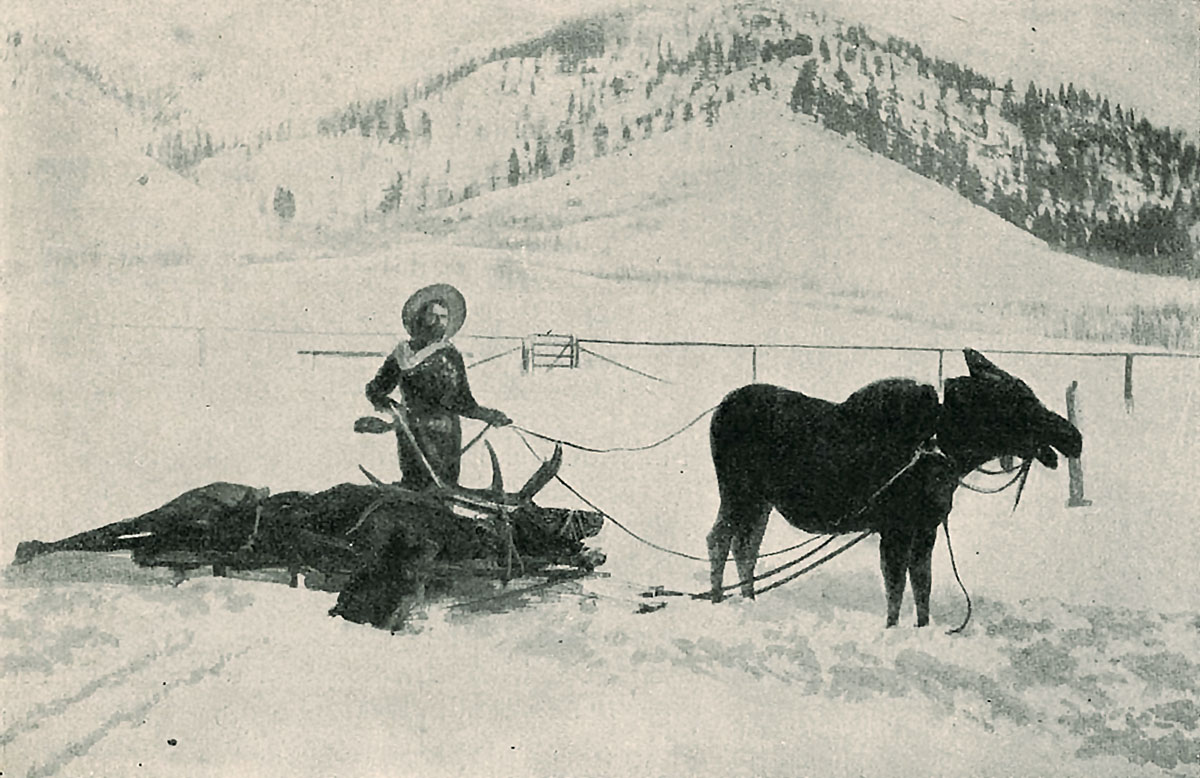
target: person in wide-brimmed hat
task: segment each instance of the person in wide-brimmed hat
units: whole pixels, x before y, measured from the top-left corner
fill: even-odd
[[[462,438],[460,416],[481,420],[492,426],[504,426],[512,422],[506,414],[494,409],[480,406],[471,393],[463,357],[449,340],[461,328],[466,316],[466,303],[460,291],[448,284],[436,284],[419,289],[404,304],[400,317],[411,339],[401,341],[385,359],[374,378],[366,387],[366,397],[378,411],[399,408],[430,467],[443,483],[458,483]],[[429,485],[430,481],[420,457],[401,430],[397,430],[399,456],[404,484],[417,488]],[[398,387],[402,400],[398,402],[389,396]]]

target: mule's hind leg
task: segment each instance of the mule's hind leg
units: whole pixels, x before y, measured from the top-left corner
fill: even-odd
[[[729,552],[733,534],[733,528],[726,500],[722,499],[717,518],[707,537],[707,543],[710,565],[711,598],[713,602],[720,602],[723,598],[722,588],[726,561]]]
[[[740,525],[733,539],[732,550],[737,566],[743,596],[754,599],[754,584],[752,580],[759,552],[768,522],[771,507],[768,503],[757,507],[757,517],[752,523]]]
[[[929,620],[929,607],[932,579],[931,559],[937,536],[937,524],[930,528],[923,528],[914,533],[912,541],[908,572],[915,604],[918,627],[928,626]]]
[[[721,500],[717,518],[707,537],[707,541],[710,564],[711,599],[716,603],[723,599],[723,582],[725,565],[732,543],[737,539],[739,549],[744,548],[748,532],[754,529],[757,520],[762,511],[757,500],[748,500],[731,489],[722,489]],[[761,531],[758,538],[761,543]],[[738,560],[740,568],[741,562],[740,556]]]
[[[910,533],[886,528],[880,535],[880,562],[886,596],[887,610],[887,627],[895,626],[898,622],[905,586],[905,577],[908,570],[913,537]]]

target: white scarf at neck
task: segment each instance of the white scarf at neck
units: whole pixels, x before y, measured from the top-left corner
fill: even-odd
[[[449,340],[443,339],[434,342],[416,351],[411,350],[410,341],[402,341],[397,345],[392,354],[402,372],[407,372],[417,367],[435,353],[451,345]]]

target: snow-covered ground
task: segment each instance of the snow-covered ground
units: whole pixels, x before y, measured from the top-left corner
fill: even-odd
[[[966,635],[945,635],[965,613],[943,546],[935,553],[934,628],[883,630],[883,603],[873,539],[757,603],[710,604],[672,600],[663,612],[636,615],[641,587],[704,588],[705,565],[662,555],[607,525],[596,541],[610,556],[603,577],[511,613],[471,613],[435,605],[415,633],[393,636],[324,616],[334,596],[265,582],[194,577],[178,587],[121,559],[101,559],[89,572],[69,555],[6,571],[0,626],[3,672],[0,770],[12,775],[799,775],[1200,775],[1200,636],[1195,499],[1198,455],[1197,359],[1138,358],[1133,414],[1124,409],[1121,359],[993,355],[1061,413],[1068,382],[1080,381],[1088,508],[1066,509],[1066,472],[1036,469],[1015,514],[1009,497],[960,493],[952,527],[955,552],[976,608]],[[22,538],[52,539],[153,508],[188,488],[216,480],[310,490],[361,478],[355,466],[395,474],[391,443],[349,431],[375,360],[299,357],[300,348],[387,349],[389,335],[307,335],[249,331],[390,332],[405,291],[439,277],[461,285],[472,308],[460,345],[472,362],[516,345],[470,338],[471,334],[570,331],[591,336],[988,347],[1047,346],[1046,340],[938,329],[816,305],[804,291],[746,285],[615,281],[521,265],[519,255],[423,242],[384,256],[213,269],[183,268],[76,275],[10,302],[9,319],[24,330],[5,341],[4,510],[0,551],[7,559]],[[750,377],[750,353],[712,348],[656,349],[594,345],[596,352],[664,379],[652,381],[586,355],[580,370],[522,377],[515,353],[472,370],[475,394],[532,429],[595,446],[644,444],[674,432]],[[600,456],[569,452],[561,475],[636,532],[664,545],[700,556],[717,500],[703,422],[649,453]],[[757,358],[758,378],[838,399],[872,378],[896,374],[936,380],[934,353],[765,350]],[[537,464],[512,432],[491,432],[509,483],[519,483]],[[466,458],[464,482],[485,483],[487,460],[476,450]],[[764,548],[780,548],[798,537],[777,519]],[[145,321],[207,328],[140,329],[94,325]],[[554,484],[541,495],[544,504],[578,504]],[[948,352],[946,374],[964,372],[960,355]]]

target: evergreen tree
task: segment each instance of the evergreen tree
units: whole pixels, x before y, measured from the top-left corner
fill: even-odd
[[[920,149],[919,160],[917,169],[920,175],[933,180],[937,179],[938,168],[936,152],[928,143],[923,143]]]
[[[609,131],[607,127],[603,122],[599,122],[593,129],[593,141],[595,152],[597,158],[605,156],[608,151],[608,139]]]
[[[401,173],[397,171],[396,178],[384,191],[384,195],[382,200],[378,206],[378,210],[383,214],[389,213],[399,208],[403,199],[403,178]]]
[[[548,143],[547,139],[540,134],[537,139],[534,166],[534,171],[544,177],[548,177],[554,172],[549,158]]]
[[[396,144],[403,144],[407,142],[409,137],[409,132],[405,122],[403,110],[398,109],[395,114],[395,118],[392,127],[392,131],[389,139],[389,143]]]
[[[986,193],[982,175],[976,166],[968,164],[962,168],[958,183],[958,189],[960,194],[979,206],[986,203]]]
[[[1190,186],[1193,182],[1197,167],[1198,156],[1196,146],[1189,142],[1183,148],[1180,154],[1178,168],[1181,188],[1186,186]]]
[[[826,40],[823,35],[819,42],[819,52],[823,62],[828,63],[831,61],[831,53]]]
[[[1044,135],[1043,117],[1045,110],[1041,97],[1035,84],[1031,81],[1028,87],[1021,110],[1019,126],[1025,136],[1029,146],[1032,150]]]
[[[573,163],[575,155],[575,150],[574,133],[571,128],[567,128],[562,131],[561,136],[564,143],[559,162],[560,168],[569,166]]]
[[[295,199],[293,193],[288,189],[286,189],[281,186],[277,186],[273,201],[273,207],[274,211],[279,218],[284,221],[289,221],[295,216],[296,210]]]
[[[1069,247],[1076,248],[1087,247],[1087,234],[1084,220],[1080,211],[1076,205],[1072,203],[1064,218],[1064,244]]]
[[[1017,110],[1015,102],[1015,88],[1012,80],[1010,77],[1004,87],[1001,101],[1000,112],[1002,117],[1008,121],[1015,123],[1017,116]]]
[[[961,148],[953,133],[946,129],[942,129],[935,138],[936,149],[940,152],[938,162],[938,179],[944,186],[951,187],[955,185],[965,168],[966,156],[965,146]]]
[[[508,174],[507,179],[510,187],[515,187],[520,181],[520,175],[521,171],[520,160],[515,148],[511,150],[508,165]]]
[[[1049,243],[1055,243],[1055,228],[1054,221],[1050,214],[1049,209],[1042,209],[1035,217],[1030,231],[1037,237]]]
[[[794,112],[801,112],[808,114],[815,115],[814,107],[816,94],[815,79],[818,67],[815,59],[809,58],[804,63],[799,71],[797,79],[792,91],[789,105]]]
[[[873,83],[868,88],[866,94],[867,108],[860,118],[858,124],[860,137],[870,151],[886,155],[888,149],[888,135],[887,128],[881,115],[882,111],[882,102],[877,89]]]
[[[852,93],[854,88],[854,84],[849,74],[839,65],[839,66],[834,75],[839,82],[847,93]]]

